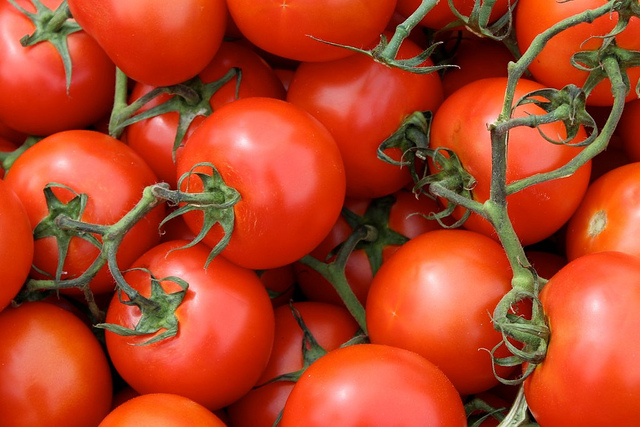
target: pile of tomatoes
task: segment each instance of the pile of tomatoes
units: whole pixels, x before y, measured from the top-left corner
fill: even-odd
[[[640,326],[640,196],[640,5],[637,0],[426,0],[314,1],[198,0],[166,1],[8,0],[0,5],[0,425],[17,426],[365,426],[631,426],[640,424],[640,345],[634,338]]]

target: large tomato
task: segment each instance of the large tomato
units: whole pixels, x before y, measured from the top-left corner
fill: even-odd
[[[4,426],[26,427],[37,426],[84,427],[98,424],[110,410],[112,397],[112,379],[109,364],[100,344],[89,328],[78,317],[62,308],[43,302],[30,302],[15,308],[7,308],[0,313],[0,408],[0,424]]]
[[[79,194],[84,193],[89,197],[80,220],[96,224],[110,225],[122,218],[141,198],[144,187],[155,183],[156,177],[146,163],[127,145],[102,133],[86,130],[72,130],[54,134],[42,140],[27,150],[19,157],[6,175],[5,180],[14,190],[24,205],[34,229],[48,214],[48,208],[43,189],[50,183],[63,184]],[[159,240],[158,226],[164,215],[164,205],[160,204],[130,230],[124,238],[118,252],[119,267],[123,269]],[[91,243],[79,237],[72,237],[63,268],[62,279],[77,277],[83,273],[99,254],[99,250]],[[39,278],[55,277],[59,257],[56,239],[51,236],[39,239],[35,242],[34,267],[48,274],[48,277],[33,271],[33,276]],[[91,287],[95,293],[106,293],[114,290],[114,282],[106,266],[92,280]],[[53,192],[65,205],[77,195],[65,188],[53,188]]]
[[[539,296],[548,320],[551,336],[545,359],[524,382],[524,389],[527,402],[537,422],[546,427],[575,425],[586,426],[639,426],[638,397],[640,393],[640,371],[639,366],[640,342],[634,338],[640,326],[640,262],[637,257],[617,252],[599,252],[581,257],[571,262],[550,279]]]
[[[603,42],[602,36],[610,32],[618,23],[618,12],[612,12],[598,18],[592,22],[579,24],[566,30],[551,38],[529,66],[529,70],[536,80],[549,87],[561,88],[568,84],[583,85],[589,73],[573,66],[570,61],[572,55],[580,51],[599,50]],[[523,52],[528,49],[535,37],[558,22],[589,9],[594,9],[606,4],[607,0],[560,1],[554,0],[520,0],[516,8],[515,31],[518,44]],[[626,29],[615,37],[616,46],[633,51],[640,51],[640,19],[632,16]],[[597,85],[587,99],[589,105],[612,105],[613,99],[610,82],[606,80]],[[640,78],[640,67],[636,66],[627,69],[632,88],[627,97],[627,101],[635,98],[635,86]]]
[[[399,190],[411,181],[411,176],[408,168],[390,164],[378,158],[378,146],[399,128],[405,118],[416,111],[435,111],[443,100],[442,85],[437,73],[417,74],[383,65],[364,55],[353,55],[339,60],[324,62],[304,62],[298,67],[288,90],[287,100],[305,109],[323,123],[337,140],[344,161],[347,180],[347,194],[351,197],[371,198],[384,196]],[[410,40],[405,40],[399,52],[399,58],[415,57],[423,50]],[[403,152],[395,147],[384,152],[397,161],[401,160]],[[432,65],[431,59],[422,65]]]
[[[252,269],[265,269],[281,266],[296,261],[309,252],[327,235],[340,213],[345,195],[345,180],[343,163],[336,142],[325,127],[305,111],[290,103],[278,99],[256,97],[243,99],[227,104],[210,115],[188,140],[178,159],[177,172],[180,177],[201,162],[212,163],[228,187],[236,188],[242,199],[233,207],[235,214],[235,225],[229,244],[221,254],[235,263]],[[203,221],[202,211],[185,214],[185,219],[194,232],[199,232]],[[192,175],[183,181],[183,188],[191,192],[202,192],[202,182],[197,176]],[[222,227],[215,225],[203,240],[212,247],[222,238]],[[210,173],[210,168],[198,166],[195,170]]]
[[[69,0],[68,5],[75,19],[100,45],[119,68],[127,75],[137,81],[157,86],[164,86],[181,83],[198,74],[211,60],[216,53],[224,36],[227,17],[226,6],[224,0],[167,0],[160,3],[152,0],[125,2],[110,0],[96,2],[84,0]]]
[[[484,202],[489,198],[492,172],[491,135],[486,126],[495,122],[502,110],[507,79],[498,77],[478,80],[464,86],[449,96],[434,115],[431,131],[431,149],[443,148],[453,150],[459,158],[463,167],[477,180],[472,190],[475,201]],[[548,181],[531,186],[507,197],[509,217],[518,236],[524,245],[536,243],[550,236],[562,227],[571,216],[582,199],[589,182],[591,165],[590,160],[569,177]],[[509,132],[506,179],[508,183],[540,173],[552,171],[564,165],[580,152],[581,148],[552,144],[541,136],[538,129],[520,126],[513,129]],[[479,215],[473,214],[465,223],[466,228],[496,237],[493,227]],[[516,99],[532,91],[545,88],[538,83],[522,78],[518,83],[515,94]],[[561,122],[542,125],[540,129],[546,135],[564,139],[566,132]],[[528,114],[545,114],[544,110],[533,103],[516,107],[513,117],[522,117]],[[571,143],[578,143],[586,138],[585,130],[581,128]],[[459,209],[453,214],[459,218],[463,212]],[[432,171],[440,170],[435,166]]]
[[[328,45],[310,37],[330,42],[362,48],[367,48],[376,43],[392,16],[396,5],[396,0],[371,0],[364,2],[357,0],[296,1],[268,2],[256,2],[252,0],[228,0],[227,4],[232,18],[243,35],[258,47],[276,55],[291,59],[303,61],[325,61],[345,57],[353,53],[347,49]]]
[[[71,83],[67,93],[66,76],[61,57],[53,44],[47,41],[23,48],[19,39],[34,32],[34,24],[9,1],[0,3],[0,88],[0,120],[8,126],[24,133],[45,136],[62,130],[84,128],[96,122],[109,112],[113,102],[115,67],[97,43],[83,31],[72,33],[67,39],[72,65]],[[17,4],[29,12],[35,12],[35,7],[30,0],[16,0]],[[41,0],[45,7],[55,9],[61,4],[62,0]]]
[[[458,229],[429,231],[407,242],[388,260],[384,263],[373,280],[366,306],[366,313],[369,335],[372,343],[391,345],[414,351],[434,363],[445,373],[461,394],[470,394],[484,391],[498,384],[489,351],[502,341],[502,335],[492,327],[491,315],[498,302],[511,288],[512,271],[502,247],[495,241],[479,233]],[[509,369],[495,367],[502,377],[509,375]],[[495,356],[502,357],[509,354],[498,350]]]
[[[183,290],[177,283],[164,279],[173,276],[185,280],[189,285],[184,298],[175,311],[178,324],[178,335],[144,345],[153,335],[127,337],[106,331],[106,342],[109,355],[116,369],[125,381],[141,394],[163,392],[183,395],[213,410],[221,408],[237,400],[254,386],[268,362],[274,338],[274,316],[269,296],[255,272],[237,266],[221,257],[215,258],[206,270],[204,266],[210,249],[202,244],[181,250],[189,241],[171,241],[154,247],[132,264],[133,269],[125,274],[126,281],[144,296],[149,297],[151,293],[151,282],[149,273],[139,268],[147,269],[161,284],[164,290],[169,293]],[[116,294],[107,309],[106,323],[132,328],[139,322],[141,314],[139,308],[123,303]]]
[[[419,426],[430,425],[443,427],[454,426],[467,426],[466,417],[460,397],[449,380],[435,365],[413,352],[395,347],[373,344],[361,344],[344,347],[330,352],[311,365],[294,387],[285,406],[280,426],[284,427],[303,426],[311,427],[333,425],[349,427],[362,426]]]

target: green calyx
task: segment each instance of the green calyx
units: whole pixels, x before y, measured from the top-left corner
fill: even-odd
[[[72,18],[66,0],[54,11],[48,8],[39,0],[30,0],[36,9],[36,12],[29,12],[17,4],[15,0],[8,0],[12,5],[31,20],[35,28],[34,33],[25,36],[21,38],[20,42],[23,47],[29,47],[47,41],[53,44],[62,59],[66,78],[66,89],[68,95],[72,77],[72,63],[68,45],[67,37],[71,34],[83,30]]]

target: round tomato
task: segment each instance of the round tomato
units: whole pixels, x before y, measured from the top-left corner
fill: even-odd
[[[511,288],[512,271],[502,247],[495,241],[481,234],[465,230],[432,230],[407,242],[388,260],[384,263],[373,280],[366,306],[366,317],[371,343],[391,345],[417,352],[440,368],[463,395],[484,391],[498,384],[489,351],[502,341],[502,335],[492,327],[491,315],[497,304]],[[498,374],[504,378],[511,372],[508,368],[496,367]],[[508,351],[503,347],[496,352],[497,357],[508,356]]]
[[[22,47],[19,39],[33,33],[35,28],[30,19],[9,2],[1,2],[0,7],[0,85],[0,120],[11,128],[24,133],[44,136],[63,130],[83,128],[96,122],[109,112],[112,106],[115,81],[115,67],[105,53],[93,39],[82,30],[68,35],[67,42],[72,64],[71,83],[67,91],[66,75],[61,57],[52,42],[44,41],[28,47]],[[15,0],[19,6],[30,12],[36,12],[32,0]],[[59,7],[63,0],[41,0],[43,5],[53,10]]]
[[[434,149],[450,149],[457,155],[462,165],[476,180],[472,192],[474,200],[484,202],[489,198],[492,172],[491,135],[487,125],[495,122],[502,110],[507,79],[498,77],[478,80],[466,85],[449,96],[437,111],[432,122],[430,147]],[[508,213],[514,228],[523,245],[528,245],[544,240],[562,227],[572,215],[583,197],[589,182],[591,165],[589,161],[570,176],[533,185],[507,197]],[[582,148],[553,144],[541,137],[538,129],[521,126],[512,129],[509,134],[506,179],[508,183],[540,173],[553,171],[569,162]],[[467,228],[496,238],[492,225],[477,214],[472,214],[463,225]],[[522,78],[518,83],[515,94],[516,99],[530,92],[545,88],[538,83]],[[566,132],[561,122],[542,125],[540,129],[546,135],[564,139]],[[543,109],[533,104],[527,104],[516,107],[513,117],[521,117],[531,114],[545,114]],[[586,139],[586,132],[581,127],[571,145]],[[460,219],[464,211],[457,208],[453,215]],[[439,168],[432,164],[431,172],[437,172]]]
[[[183,395],[213,410],[221,408],[237,400],[254,386],[268,362],[274,338],[274,316],[269,296],[255,272],[239,267],[218,256],[204,269],[210,249],[202,244],[182,249],[189,241],[171,241],[154,247],[133,263],[124,279],[145,298],[151,296],[151,281],[149,271],[160,283],[165,292],[170,293],[183,290],[178,284],[164,278],[179,277],[189,284],[184,298],[175,311],[178,327],[177,335],[146,344],[155,335],[123,336],[107,330],[106,335],[107,350],[116,370],[129,385],[141,394],[164,392]],[[107,310],[106,323],[133,328],[141,318],[140,308],[123,303],[115,294]],[[126,294],[121,297],[126,302]]]
[[[164,1],[160,3],[153,1],[122,2],[114,0],[106,0],[98,3],[85,0],[69,0],[68,4],[72,14],[85,31],[95,39],[114,62],[126,75],[137,81],[156,86],[166,86],[181,83],[195,76],[209,63],[216,53],[224,36],[227,17],[225,0],[194,0]]]
[[[26,211],[20,200],[7,183],[0,179],[0,236],[0,262],[2,273],[2,286],[0,286],[0,311],[5,308],[18,293],[28,276],[33,258],[34,246],[31,225]]]
[[[242,199],[234,205],[235,224],[231,238],[222,255],[238,265],[254,269],[268,269],[292,263],[308,253],[324,239],[340,214],[345,194],[345,179],[343,163],[334,139],[324,126],[305,111],[290,103],[277,99],[257,97],[242,99],[225,105],[210,115],[188,140],[176,163],[179,177],[203,162],[210,163],[216,168],[226,185],[238,191]],[[191,229],[197,234],[202,227],[203,215],[200,210],[185,213],[185,220]],[[182,189],[197,193],[202,191],[203,185],[200,178],[192,174],[182,182]],[[223,236],[223,228],[217,223],[204,238],[204,242],[213,248]],[[211,174],[211,168],[198,166],[193,170]]]
[[[85,194],[89,197],[85,208],[79,219],[94,224],[111,225],[120,219],[141,200],[143,188],[155,183],[156,177],[143,159],[124,143],[102,133],[86,130],[72,130],[53,134],[26,150],[15,162],[4,178],[20,198],[28,214],[32,227],[36,227],[49,214],[47,201],[43,189],[50,183],[62,184],[79,194]],[[126,234],[117,253],[119,267],[123,269],[159,240],[158,226],[164,215],[164,205],[160,204]],[[79,276],[90,266],[100,251],[91,243],[75,235],[70,241],[68,251],[62,270],[61,279],[67,279]],[[31,275],[36,278],[47,279],[55,277],[59,256],[57,241],[53,236],[36,239],[33,264],[46,275],[34,270]],[[113,292],[114,286],[113,279],[105,265],[91,282],[91,289],[97,293]],[[61,204],[67,204],[77,195],[66,188],[56,187],[51,190]]]
[[[113,427],[149,425],[167,427],[177,427],[191,425],[206,427],[226,427],[225,423],[212,412],[203,406],[186,397],[168,393],[152,393],[134,397],[120,405],[108,414],[97,427]]]
[[[587,426],[631,426],[640,424],[640,414],[636,408],[640,392],[640,371],[638,361],[640,353],[640,342],[634,339],[640,324],[640,262],[637,257],[617,252],[599,252],[581,257],[571,262],[550,279],[540,293],[540,299],[548,320],[551,335],[545,359],[524,382],[524,391],[528,405],[537,422],[542,426],[549,427],[574,425]]]
[[[618,23],[618,12],[612,12],[600,17],[591,22],[579,24],[561,32],[549,40],[528,68],[535,80],[546,86],[560,89],[568,84],[583,86],[589,73],[572,65],[570,59],[576,52],[598,50],[603,44],[603,36],[609,33]],[[554,0],[520,0],[517,5],[515,23],[515,33],[519,47],[523,52],[528,49],[535,37],[558,22],[589,9],[594,9],[606,4],[607,0],[558,1]],[[633,51],[640,51],[640,18],[632,16],[626,29],[615,37],[616,46]],[[589,105],[612,105],[613,99],[610,82],[606,79],[596,86],[586,100]],[[627,101],[635,98],[635,85],[640,78],[640,67],[636,66],[627,69],[632,88],[627,97]]]
[[[272,353],[268,364],[257,383],[259,386],[253,389],[243,397],[228,407],[229,418],[234,427],[271,427],[283,408],[289,394],[294,385],[292,381],[267,382],[281,375],[297,372],[305,367],[303,361],[303,352],[309,348],[302,330],[293,314],[292,310],[296,310],[307,329],[322,349],[326,351],[334,350],[355,336],[359,328],[358,324],[347,310],[335,305],[318,302],[299,302],[292,305],[283,305],[275,309],[275,339]]]
[[[412,181],[409,168],[391,164],[378,158],[378,147],[399,128],[407,116],[417,111],[435,111],[443,100],[441,81],[437,73],[417,74],[383,65],[364,55],[352,55],[343,59],[325,62],[304,62],[298,67],[288,89],[287,100],[308,111],[325,125],[336,139],[344,161],[347,180],[347,193],[349,197],[372,198],[384,196],[399,190]],[[405,40],[399,52],[399,58],[409,58],[420,54],[423,50],[410,40]],[[399,148],[389,148],[384,152],[398,162],[403,154]],[[428,59],[423,65],[433,65]]]
[[[0,424],[5,426],[26,427],[37,426],[84,427],[98,424],[110,410],[112,397],[112,379],[109,364],[100,344],[89,328],[78,317],[62,308],[44,302],[30,302],[15,308],[7,308],[0,313],[0,408]]]
[[[311,365],[293,388],[285,406],[280,427],[303,426],[309,427],[335,425],[350,427],[366,425],[383,427],[402,425],[408,426],[431,425],[444,427],[453,426],[467,426],[466,417],[460,396],[446,376],[433,364],[417,354],[400,348],[373,344],[359,344],[345,347],[331,351]]]
[[[640,202],[636,195],[640,188],[640,163],[634,162],[617,168],[605,174],[591,184],[586,193],[582,202],[568,224],[566,235],[566,251],[568,260],[573,260],[591,252],[610,251],[618,251],[640,256],[640,243],[637,237],[639,226],[636,218],[640,213]]]
[[[449,0],[439,0],[420,22],[422,26],[434,29],[442,29],[447,25],[459,19],[452,11],[449,4]],[[397,9],[403,16],[410,16],[421,4],[421,0],[398,0]],[[493,22],[505,14],[508,10],[510,4],[510,0],[497,0],[492,9],[489,23]],[[465,16],[469,16],[478,1],[475,0],[453,0],[453,4],[459,13]],[[484,0],[479,3],[485,3],[488,1]]]
[[[250,0],[228,0],[227,4],[232,17],[242,34],[250,41],[265,51],[287,58],[302,61],[325,61],[345,57],[353,53],[348,49],[327,45],[324,41],[362,48],[367,48],[378,42],[380,36],[394,12],[396,0],[370,0],[366,2],[355,0],[330,0],[310,2],[285,1],[281,2],[257,2]]]

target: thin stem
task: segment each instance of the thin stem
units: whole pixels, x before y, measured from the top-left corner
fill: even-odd
[[[402,43],[409,35],[410,33],[436,4],[442,0],[422,0],[420,6],[404,21],[397,26],[394,33],[387,46],[381,52],[380,56],[384,58],[395,59]]]

